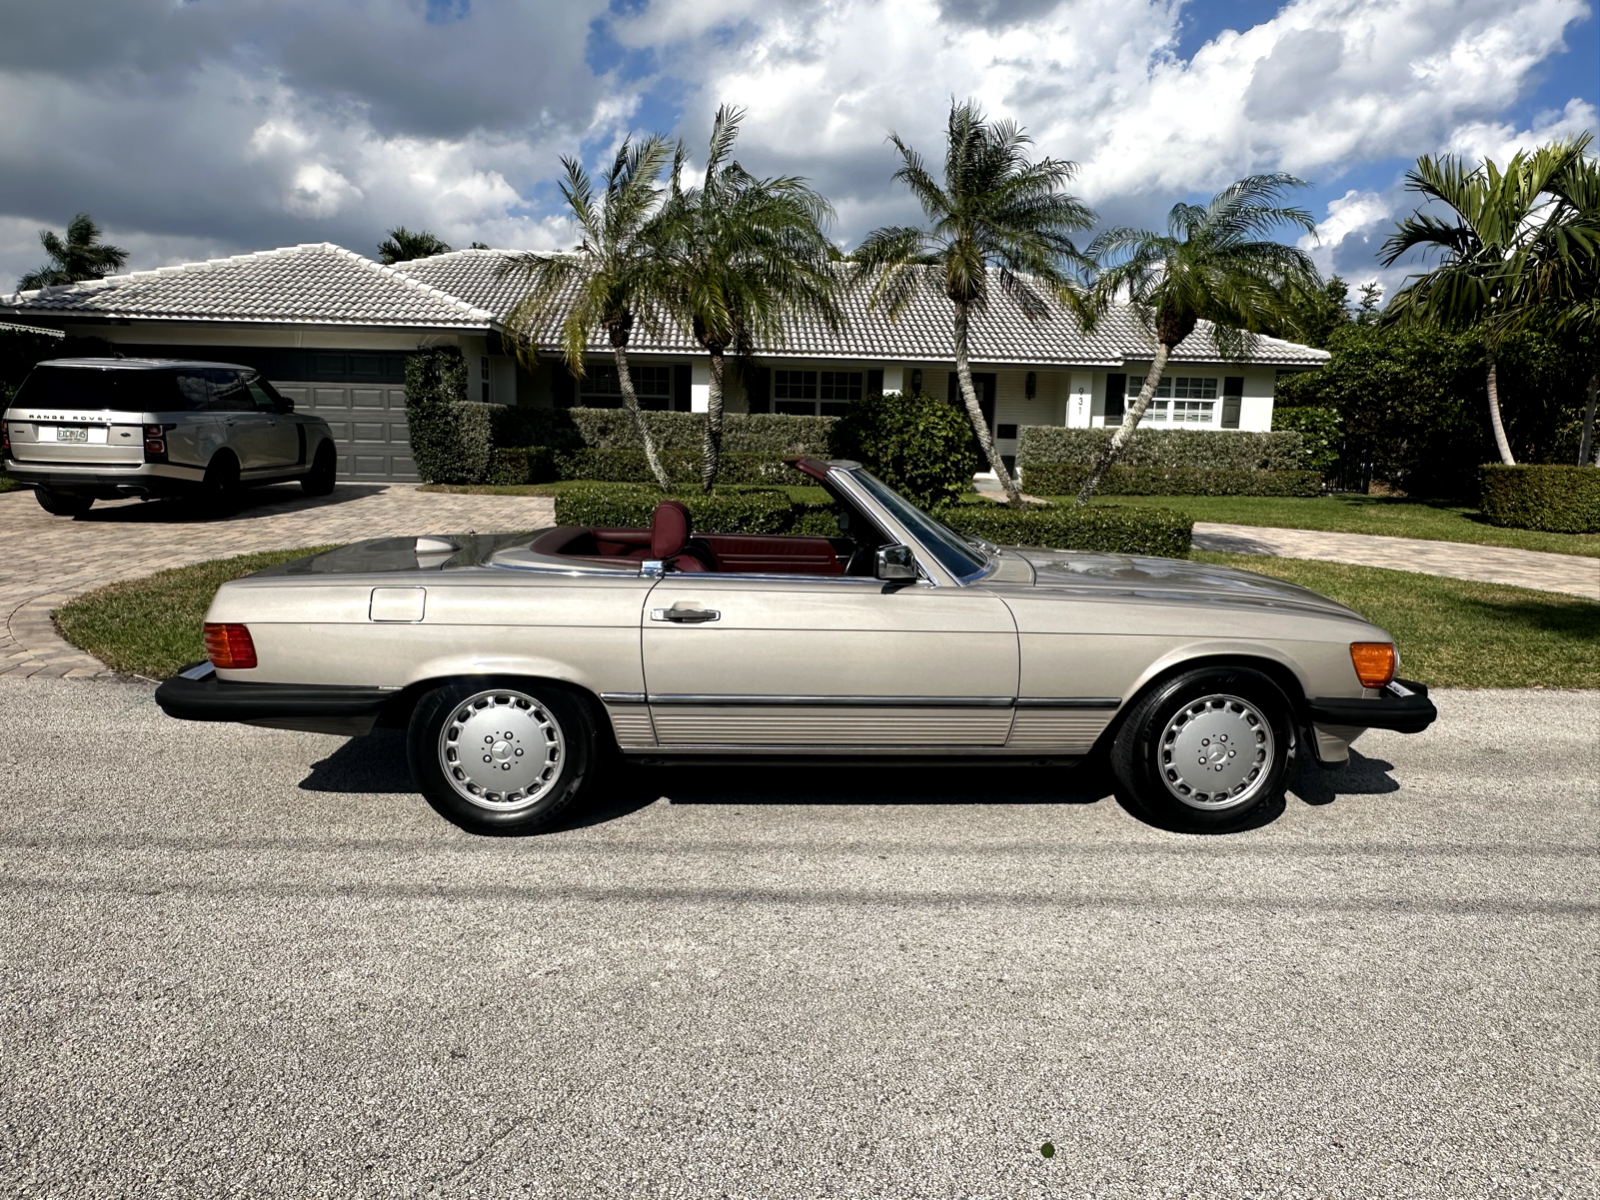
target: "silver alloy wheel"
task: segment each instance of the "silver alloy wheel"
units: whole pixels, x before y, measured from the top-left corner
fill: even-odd
[[[455,706],[441,731],[438,748],[441,769],[456,791],[471,804],[495,812],[517,812],[535,805],[549,793],[560,776],[566,750],[564,736],[556,717],[535,698],[515,690],[497,689],[474,694]]]
[[[1187,703],[1170,719],[1160,739],[1158,769],[1169,791],[1183,804],[1208,812],[1240,806],[1254,798],[1269,780],[1276,747],[1270,723],[1252,703],[1235,696],[1214,694]]]

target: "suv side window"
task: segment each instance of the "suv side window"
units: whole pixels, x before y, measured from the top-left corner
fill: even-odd
[[[174,382],[178,393],[183,398],[183,408],[188,411],[201,412],[209,410],[211,406],[211,386],[202,373],[190,371],[180,371],[176,373]]]
[[[256,410],[252,395],[236,371],[211,369],[199,372],[210,381],[212,389],[211,411],[223,412],[251,412]]]
[[[261,379],[257,373],[252,371],[243,375],[244,382],[252,398],[254,407],[257,411],[267,413],[284,413],[289,411],[288,407],[278,395]]]

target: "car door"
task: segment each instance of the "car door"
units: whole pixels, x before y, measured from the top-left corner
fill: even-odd
[[[242,382],[250,394],[254,411],[265,418],[260,434],[261,465],[265,467],[281,467],[295,465],[302,460],[302,435],[299,425],[270,392],[261,386],[258,376],[252,371],[242,376]]]
[[[242,471],[248,472],[261,469],[269,465],[266,453],[267,429],[266,417],[256,409],[253,398],[236,371],[217,368],[207,368],[195,372],[207,380],[211,389],[211,409],[222,431],[226,444],[238,459]]]
[[[980,590],[923,583],[895,588],[874,579],[843,577],[764,577],[701,573],[667,575],[646,597],[641,636],[647,698],[659,746],[793,747],[823,754],[832,748],[888,747],[949,748],[1001,746],[1008,737],[1018,682],[1018,639],[1011,613],[999,599]]]

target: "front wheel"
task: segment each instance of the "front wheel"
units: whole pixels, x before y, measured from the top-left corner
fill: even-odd
[[[1186,672],[1157,687],[1134,708],[1112,745],[1111,765],[1119,798],[1163,827],[1188,832],[1229,832],[1249,825],[1282,799],[1285,775],[1295,753],[1295,728],[1289,699],[1267,675],[1245,668],[1208,668]]]
[[[547,828],[576,801],[591,771],[596,739],[593,720],[583,703],[558,687],[524,682],[503,686],[476,681],[448,685],[423,696],[413,713],[408,730],[408,760],[414,782],[436,812],[468,831],[489,834],[526,834]]]
[[[36,500],[42,509],[53,515],[74,516],[88,512],[94,503],[94,498],[71,493],[56,491],[38,486],[35,490]]]

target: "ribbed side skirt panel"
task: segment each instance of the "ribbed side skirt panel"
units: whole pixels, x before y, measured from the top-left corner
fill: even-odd
[[[655,732],[661,746],[697,744],[800,746],[813,747],[860,745],[885,746],[1003,746],[1010,728],[1013,712],[1004,708],[945,710],[922,708],[889,709],[789,707],[714,708],[659,706],[653,708]]]
[[[643,705],[607,705],[607,711],[621,748],[652,747],[657,744],[649,712]]]
[[[1046,748],[1056,748],[1081,752],[1087,751],[1115,714],[1110,711],[1093,711],[1089,712],[1045,709],[1018,709],[1007,745]]]

